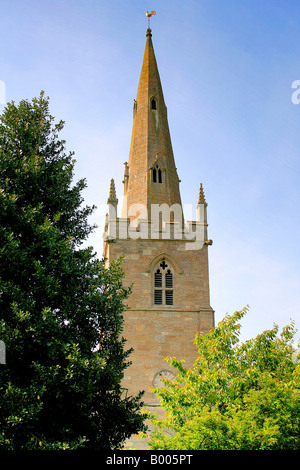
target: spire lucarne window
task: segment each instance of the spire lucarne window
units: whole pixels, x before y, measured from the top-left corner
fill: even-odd
[[[163,261],[159,263],[156,267],[154,271],[154,305],[173,305],[173,287],[174,289],[173,280],[173,271],[171,267],[170,268],[164,259]]]
[[[152,98],[151,101],[151,109],[153,110],[157,110],[157,104],[155,98]]]
[[[155,183],[162,183],[162,172],[158,165],[157,165],[153,168],[152,173],[152,181]]]

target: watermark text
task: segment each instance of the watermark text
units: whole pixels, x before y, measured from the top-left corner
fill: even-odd
[[[291,85],[292,89],[294,89],[296,90],[292,93],[291,98],[293,104],[300,104],[300,80],[294,80]]]

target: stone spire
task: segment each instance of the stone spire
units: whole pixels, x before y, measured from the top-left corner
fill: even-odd
[[[123,216],[127,213],[134,204],[141,204],[146,207],[150,216],[151,204],[167,204],[171,206],[175,204],[181,205],[181,201],[178,177],[174,159],[168,123],[166,106],[152,41],[152,33],[149,27],[146,33],[146,43],[136,98],[133,111],[133,124],[128,164],[128,178],[126,178],[126,189],[124,186],[124,192],[126,203],[126,210],[122,212]]]

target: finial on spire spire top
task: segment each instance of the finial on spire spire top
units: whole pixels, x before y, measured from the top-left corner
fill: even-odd
[[[198,200],[198,204],[206,204],[204,192],[202,183],[200,183],[199,196]]]
[[[109,194],[108,203],[116,202],[117,203],[118,201],[116,196],[116,192],[114,179],[111,179],[110,188]]]

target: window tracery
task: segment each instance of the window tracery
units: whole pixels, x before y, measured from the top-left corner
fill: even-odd
[[[174,280],[173,271],[171,267],[166,263],[164,259],[156,267],[154,271],[154,305],[173,305],[174,301]]]

